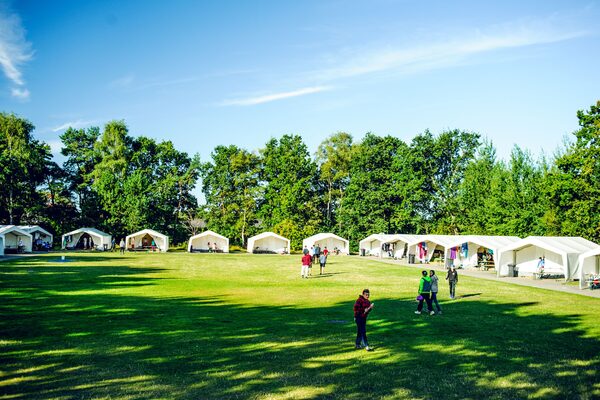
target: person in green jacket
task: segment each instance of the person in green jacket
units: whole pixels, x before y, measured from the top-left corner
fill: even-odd
[[[419,283],[419,292],[418,290],[419,298],[419,303],[415,312],[415,314],[421,314],[423,307],[423,301],[427,302],[427,310],[430,315],[434,315],[435,313],[432,308],[431,293],[431,280],[426,270],[422,270],[422,276]]]

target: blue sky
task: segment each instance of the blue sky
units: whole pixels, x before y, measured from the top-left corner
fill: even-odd
[[[0,111],[17,113],[36,125],[35,135],[59,150],[58,136],[68,127],[100,126],[112,119],[125,119],[133,136],[143,135],[173,141],[179,149],[199,154],[205,162],[215,146],[233,144],[252,150],[260,148],[270,138],[293,132],[302,136],[312,152],[331,133],[345,130],[358,140],[367,132],[393,135],[408,141],[428,128],[435,133],[454,128],[478,132],[494,142],[500,156],[505,159],[515,143],[537,154],[551,154],[577,126],[576,110],[587,109],[600,98],[600,3],[595,1],[430,1],[426,2],[382,0],[362,1],[33,1],[0,2]]]

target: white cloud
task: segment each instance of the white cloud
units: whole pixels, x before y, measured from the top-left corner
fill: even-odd
[[[20,67],[25,63],[31,60],[33,55],[30,43],[25,40],[25,32],[18,15],[11,12],[5,7],[0,6],[0,65],[6,77],[15,84],[19,88],[13,88],[11,92],[13,96],[23,100],[29,98],[29,91],[24,87],[25,83]]]
[[[315,87],[308,87],[293,91],[277,93],[246,98],[226,100],[219,105],[228,106],[236,105],[243,106],[255,105],[280,100],[295,97],[316,93],[326,91],[332,88],[328,86],[319,86]]]
[[[51,129],[53,131],[51,132],[56,132],[65,130],[70,127],[74,129],[78,129],[92,125],[96,123],[97,122],[93,120],[89,121],[77,120],[75,121],[70,121]]]
[[[30,97],[30,93],[28,89],[14,88],[12,88],[11,91],[12,96],[18,98],[22,100],[26,100]]]
[[[119,78],[114,80],[115,81],[110,82],[110,87],[117,88],[127,88],[131,86],[134,81],[135,77],[133,77],[135,76],[130,74]]]
[[[366,51],[352,51],[360,54],[349,57],[347,53],[338,55],[333,61],[341,66],[317,71],[312,74],[312,79],[323,82],[381,72],[415,72],[448,67],[459,63],[464,63],[477,54],[498,50],[559,42],[587,35],[586,31],[561,31],[552,28],[548,21],[535,21],[528,23],[508,24],[492,29],[484,33],[478,30],[453,39],[444,41],[424,44],[419,46],[400,48],[389,47]]]

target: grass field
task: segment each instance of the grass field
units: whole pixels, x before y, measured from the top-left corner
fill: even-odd
[[[312,279],[300,280],[300,256],[184,254],[77,254],[69,254],[63,263],[57,254],[0,263],[0,399],[161,399],[244,398],[260,399],[365,398],[465,399],[544,398],[600,398],[600,303],[597,299],[489,281],[461,277],[457,290],[458,300],[449,301],[445,282],[440,289],[443,316],[414,315],[419,270],[346,256],[330,257],[326,275],[319,276],[315,267]],[[366,327],[374,352],[354,350],[355,329],[351,309],[361,289],[369,287],[375,306]]]

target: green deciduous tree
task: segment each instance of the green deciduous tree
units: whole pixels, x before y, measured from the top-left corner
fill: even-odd
[[[38,187],[44,183],[48,170],[51,157],[50,149],[48,145],[33,138],[32,133],[34,126],[28,121],[11,114],[0,113],[0,221],[10,224],[20,224],[23,216],[29,214],[37,214],[44,204],[44,200],[38,191]]]
[[[316,161],[318,165],[320,177],[324,190],[324,202],[325,207],[324,218],[324,228],[331,230],[335,229],[340,231],[341,227],[337,222],[336,215],[342,203],[345,191],[350,179],[350,170],[352,150],[352,136],[343,132],[338,132],[329,137],[319,145],[316,155]]]
[[[263,228],[272,229],[277,233],[290,238],[292,248],[300,248],[302,239],[317,232],[322,223],[317,187],[318,183],[317,168],[300,136],[294,135],[285,135],[279,139],[271,139],[261,153],[262,157],[262,168],[260,174],[260,178],[264,186],[264,193],[258,213]]]
[[[555,231],[559,230],[562,234],[572,236],[581,236],[596,242],[600,242],[600,178],[600,100],[587,111],[577,111],[580,128],[574,134],[575,140],[567,146],[564,152],[556,158],[555,165],[550,174],[548,182],[548,194],[550,198],[550,210],[547,215],[550,224]]]

